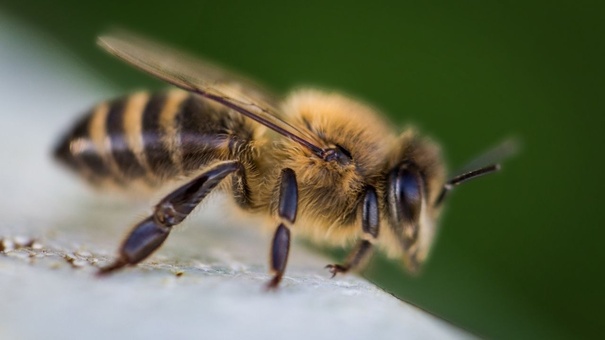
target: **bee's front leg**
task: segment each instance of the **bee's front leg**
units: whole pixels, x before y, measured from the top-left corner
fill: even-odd
[[[364,235],[364,239],[358,242],[358,243],[349,255],[344,265],[336,264],[331,264],[326,266],[332,274],[332,277],[339,273],[344,273],[354,269],[360,269],[366,263],[372,252],[372,242],[378,237],[380,216],[379,218],[378,200],[376,192],[373,187],[367,187],[364,198],[360,206],[362,227]]]
[[[174,226],[182,222],[191,212],[225,177],[239,169],[241,165],[236,160],[217,164],[209,169],[199,176],[174,191],[162,199],[156,206],[153,214],[139,223],[134,227],[121,246],[118,259],[110,265],[99,270],[99,274],[106,274],[128,265],[134,265],[145,259],[161,246]]]
[[[268,289],[272,289],[277,288],[282,278],[287,262],[290,245],[290,231],[286,223],[293,224],[296,218],[298,203],[298,188],[295,174],[293,170],[286,168],[281,171],[279,195],[278,210],[279,217],[285,222],[280,223],[273,237],[270,263],[271,269],[275,274],[267,286]]]

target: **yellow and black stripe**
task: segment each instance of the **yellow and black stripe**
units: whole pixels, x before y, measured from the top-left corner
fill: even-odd
[[[249,157],[240,153],[245,153],[254,133],[255,125],[237,113],[211,102],[199,96],[180,90],[175,90],[167,92],[154,94],[138,93],[112,101],[101,103],[89,111],[85,115],[61,141],[55,151],[55,157],[92,182],[99,184],[109,181],[119,185],[126,185],[135,181],[143,181],[149,186],[154,186],[172,178],[189,174],[213,161]]]

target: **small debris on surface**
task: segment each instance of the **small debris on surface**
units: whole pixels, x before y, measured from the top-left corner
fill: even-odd
[[[81,268],[88,263],[87,262],[87,261],[80,259],[75,256],[71,254],[65,254],[63,257],[66,261],[68,263],[74,268]]]
[[[29,238],[22,236],[17,236],[13,239],[15,246],[16,249],[23,248],[30,248],[34,245],[35,241],[33,238]]]
[[[34,238],[21,236],[13,237],[0,237],[0,254],[12,259],[21,260],[29,264],[44,264],[51,269],[59,269],[64,268],[67,263],[71,269],[83,269],[89,267],[96,269],[111,261],[107,256],[96,254],[77,244],[67,247],[50,244],[43,244]],[[138,267],[140,269],[147,270],[151,269],[162,270],[173,275],[177,278],[183,277],[185,271],[172,265],[155,261],[150,261]]]
[[[79,256],[87,258],[92,257],[92,253],[88,251],[84,250],[77,250],[75,254]]]
[[[88,265],[94,266],[98,263],[99,259],[90,252],[83,250],[79,250],[75,252],[69,252],[58,247],[45,246],[34,238],[21,236],[14,237],[0,237],[0,253],[8,257],[25,260],[32,264],[41,259],[46,258],[50,258],[61,259],[68,263],[73,269],[82,268]],[[49,268],[56,269],[60,268],[62,262],[54,260],[49,264]]]
[[[0,252],[6,253],[14,250],[23,249],[35,249],[37,250],[42,249],[42,244],[35,239],[22,236],[16,236],[11,238],[9,237],[0,237]]]
[[[6,238],[2,238],[1,240],[0,249],[3,253],[9,252],[15,248],[14,242],[10,239]]]

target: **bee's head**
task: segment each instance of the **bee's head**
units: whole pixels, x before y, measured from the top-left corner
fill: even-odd
[[[442,204],[447,194],[453,187],[466,181],[498,170],[500,166],[496,162],[517,151],[516,141],[508,141],[480,157],[469,165],[457,175],[445,181],[445,171],[439,149],[435,144],[428,140],[417,136],[414,131],[408,130],[401,135],[398,145],[390,160],[387,180],[386,195],[387,212],[390,228],[396,239],[397,245],[403,252],[403,259],[406,266],[412,273],[416,273],[429,254],[437,228],[437,220],[440,214]]]
[[[428,140],[418,137],[413,130],[408,130],[401,135],[397,148],[391,158],[389,166],[386,191],[387,214],[390,228],[396,239],[397,245],[402,251],[405,265],[412,272],[416,272],[427,256],[433,241],[436,229],[436,223],[440,212],[439,205],[435,204],[444,183],[445,171],[439,149],[436,145]]]

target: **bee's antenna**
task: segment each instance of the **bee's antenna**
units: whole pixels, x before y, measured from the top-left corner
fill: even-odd
[[[474,170],[470,171],[454,177],[444,184],[441,192],[435,202],[433,207],[438,207],[442,203],[446,196],[448,192],[452,190],[454,187],[467,181],[484,175],[498,171],[501,167],[500,164],[493,164]]]
[[[434,203],[434,207],[438,207],[443,201],[449,192],[456,186],[469,180],[500,170],[500,162],[505,159],[517,153],[520,147],[520,142],[515,138],[508,138],[497,146],[473,160],[460,170],[457,175],[450,179],[444,184],[441,192]]]

